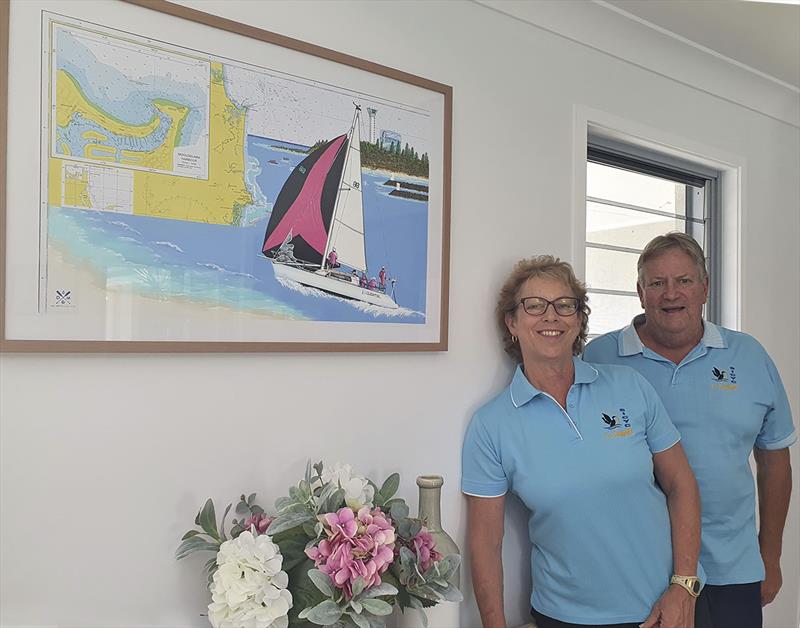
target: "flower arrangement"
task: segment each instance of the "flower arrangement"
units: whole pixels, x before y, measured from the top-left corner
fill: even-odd
[[[215,555],[206,563],[212,600],[207,613],[213,628],[281,628],[317,625],[339,628],[383,628],[394,607],[420,609],[445,601],[461,602],[462,595],[450,581],[461,563],[458,555],[441,556],[422,520],[409,517],[409,508],[403,499],[395,496],[401,479],[395,472],[379,487],[369,479],[354,474],[350,465],[335,465],[328,470],[320,463],[307,465],[305,477],[275,502],[276,515],[270,517],[255,501],[255,493],[240,498],[227,536],[224,522],[233,504],[228,505],[218,527],[213,502],[209,499],[194,520],[198,528],[185,533],[175,555],[179,559],[198,551],[211,551]]]

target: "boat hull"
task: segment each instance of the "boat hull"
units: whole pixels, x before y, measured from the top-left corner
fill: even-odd
[[[324,272],[315,272],[273,261],[273,269],[276,277],[288,279],[307,286],[315,288],[346,298],[356,300],[391,309],[396,309],[400,306],[387,294],[363,288],[358,285],[332,277]]]

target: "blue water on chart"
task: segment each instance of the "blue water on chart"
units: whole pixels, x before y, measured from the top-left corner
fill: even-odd
[[[48,224],[50,240],[72,260],[87,264],[97,273],[105,277],[109,287],[128,286],[146,296],[223,306],[284,317],[325,321],[423,323],[426,304],[427,203],[389,196],[385,175],[364,171],[362,177],[368,273],[376,278],[381,266],[385,266],[389,276],[397,279],[395,297],[400,309],[392,310],[337,297],[289,283],[285,285],[275,279],[271,263],[261,253],[267,219],[244,227],[219,225],[100,211],[50,207]],[[273,203],[290,172],[306,155],[290,151],[306,148],[284,142],[249,135],[246,150],[247,161],[257,160],[260,171],[256,171],[254,197]]]

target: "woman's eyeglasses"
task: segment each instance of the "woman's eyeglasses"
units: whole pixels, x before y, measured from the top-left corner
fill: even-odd
[[[560,297],[552,301],[540,297],[532,296],[523,298],[520,301],[526,313],[530,315],[537,316],[543,315],[547,310],[550,305],[552,305],[556,313],[561,316],[570,316],[576,314],[581,305],[581,299],[573,297]]]

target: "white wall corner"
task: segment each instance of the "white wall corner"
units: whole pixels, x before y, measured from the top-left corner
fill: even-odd
[[[656,29],[628,17],[611,5],[593,0],[575,0],[571,2],[556,0],[472,0],[487,8],[632,64],[678,82],[799,128],[800,124],[800,90],[762,74],[747,69],[740,64],[721,55],[706,52],[661,29]]]

